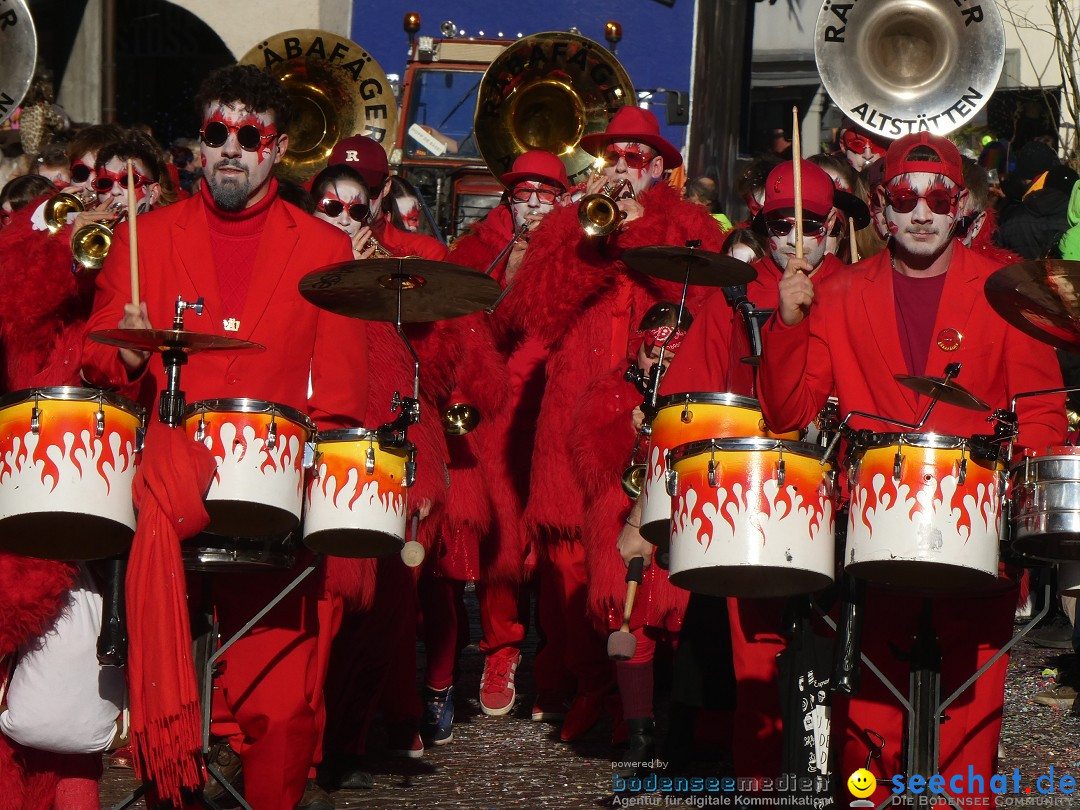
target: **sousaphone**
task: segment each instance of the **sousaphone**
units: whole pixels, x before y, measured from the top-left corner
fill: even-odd
[[[967,124],[987,102],[997,86],[1004,62],[1005,32],[995,0],[861,0],[843,3],[824,0],[815,29],[815,61],[826,91],[844,114],[867,130],[892,139],[920,130],[943,135]]]
[[[381,143],[389,154],[393,144],[397,120],[396,101],[384,71],[365,49],[356,43],[327,31],[300,29],[275,34],[251,49],[239,62],[264,68],[281,81],[293,104],[293,118],[289,128],[289,147],[278,169],[280,175],[298,182],[306,182],[325,167],[334,144],[354,134],[366,135]]]
[[[625,69],[607,48],[583,36],[566,32],[547,32],[527,36],[508,46],[489,66],[480,84],[474,126],[476,144],[492,173],[497,177],[510,170],[514,160],[526,151],[540,149],[554,153],[564,162],[572,185],[583,178],[595,158],[577,145],[584,135],[603,131],[618,107],[637,104],[636,93]]]
[[[35,70],[37,55],[37,44],[35,26],[25,0],[7,0],[0,15],[0,123],[6,120],[16,109],[28,91]]]

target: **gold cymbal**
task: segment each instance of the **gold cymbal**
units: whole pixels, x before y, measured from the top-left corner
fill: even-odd
[[[228,351],[264,351],[265,347],[257,343],[224,336],[181,330],[127,329],[111,329],[93,332],[89,334],[90,339],[103,344],[141,351],[165,352],[178,349],[190,354],[203,351],[223,350]]]
[[[895,379],[902,385],[919,393],[936,399],[940,402],[976,411],[990,411],[990,405],[977,398],[963,387],[952,381],[947,382],[942,378],[928,376],[894,375]]]
[[[359,260],[334,264],[309,273],[300,280],[299,289],[302,296],[317,307],[338,314],[363,320],[394,322],[397,317],[400,288],[401,323],[421,323],[447,319],[474,313],[492,305],[502,293],[499,283],[483,273],[451,263],[418,258],[392,258]]]
[[[1038,340],[1054,347],[1074,351],[1080,351],[1080,261],[1043,259],[1016,263],[998,270],[987,279],[984,289],[988,300],[994,310],[1012,325]]]
[[[648,246],[629,249],[622,254],[621,259],[631,268],[650,277],[682,283],[687,277],[688,264],[690,270],[689,283],[693,285],[722,287],[743,284],[756,279],[757,273],[749,264],[723,254],[693,248],[669,246]]]

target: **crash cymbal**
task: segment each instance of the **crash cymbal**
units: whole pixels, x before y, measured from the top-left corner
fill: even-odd
[[[686,279],[688,262],[690,266],[689,283],[695,285],[722,287],[743,284],[756,279],[757,273],[749,264],[723,254],[692,248],[668,246],[647,246],[626,250],[621,258],[631,268],[650,277],[681,283]]]
[[[262,351],[266,348],[259,344],[230,337],[182,330],[126,329],[111,329],[92,332],[88,335],[93,340],[103,344],[141,351],[163,352],[179,349],[189,354],[204,351],[220,350],[229,351]]]
[[[1017,263],[1005,267],[992,274],[985,283],[985,293],[989,302],[996,312],[1012,325],[1038,340],[1055,347],[1072,351],[1080,351],[1080,262],[1063,260],[1044,259]]]
[[[402,323],[418,323],[442,320],[474,313],[492,305],[502,292],[499,283],[480,272],[451,263],[417,258],[362,259],[330,265],[305,275],[298,285],[302,296],[317,307],[334,313],[364,320],[396,322],[399,287]]]
[[[921,394],[934,398],[943,403],[978,411],[990,411],[990,406],[953,381],[946,382],[943,378],[926,376],[894,375],[895,379],[902,385]]]

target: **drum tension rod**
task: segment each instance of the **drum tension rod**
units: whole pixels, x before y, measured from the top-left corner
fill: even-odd
[[[268,429],[266,444],[267,448],[271,450],[275,449],[277,445],[278,431],[274,415],[271,413],[271,420]]]
[[[897,451],[894,457],[893,474],[894,481],[900,481],[902,473],[902,468],[904,457],[898,445]]]
[[[708,464],[708,482],[710,487],[717,487],[717,465],[715,459],[715,455],[712,455]]]
[[[38,435],[40,430],[40,411],[37,399],[36,398],[31,413],[31,433],[34,435]]]
[[[784,449],[783,445],[781,442],[778,447],[779,453],[779,458],[777,464],[777,484],[780,489],[784,488],[786,477],[786,464],[783,457]]]
[[[966,445],[961,452],[961,458],[958,467],[958,485],[963,486],[966,480],[967,469],[968,463]]]
[[[95,438],[99,439],[103,436],[105,428],[105,414],[103,408],[102,398],[99,394],[98,399],[98,409],[95,415]]]
[[[372,444],[370,442],[365,455],[365,471],[367,475],[372,475],[375,470],[375,452]]]

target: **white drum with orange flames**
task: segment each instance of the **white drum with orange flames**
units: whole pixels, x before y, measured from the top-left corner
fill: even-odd
[[[799,439],[798,431],[779,435],[768,432],[757,399],[726,393],[680,393],[659,398],[657,414],[652,422],[646,481],[642,495],[641,535],[652,543],[663,548],[669,544],[671,533],[672,502],[665,485],[667,452],[680,445],[722,437],[747,437],[770,436],[793,440]]]
[[[821,465],[819,448],[810,444],[774,438],[737,438],[696,442],[678,447],[669,453],[673,507],[669,576],[674,584],[700,594],[743,597],[774,597],[813,592],[833,582],[835,565],[833,471],[831,464]]]
[[[970,439],[938,434],[896,433],[875,435],[854,448],[849,473],[850,507],[844,563],[849,573],[875,583],[918,590],[949,591],[977,589],[997,582],[1005,474],[997,447],[974,449]]]
[[[407,498],[406,489],[411,485],[412,445],[382,448],[375,432],[364,428],[320,431],[317,441],[313,474],[305,497],[304,543],[314,550],[338,557],[365,558],[399,552],[405,540]]]
[[[184,418],[185,431],[194,440],[205,444],[215,459],[217,468],[205,500],[210,521],[207,532],[238,537],[259,537],[288,533],[300,524],[303,496],[305,443],[314,435],[315,426],[307,416],[292,408],[266,401],[238,398],[199,401],[189,407]]]
[[[136,526],[131,487],[141,448],[146,410],[129,399],[94,389],[64,386],[23,390],[0,397],[0,549],[22,555],[61,560],[85,560],[109,557],[129,548]]]

